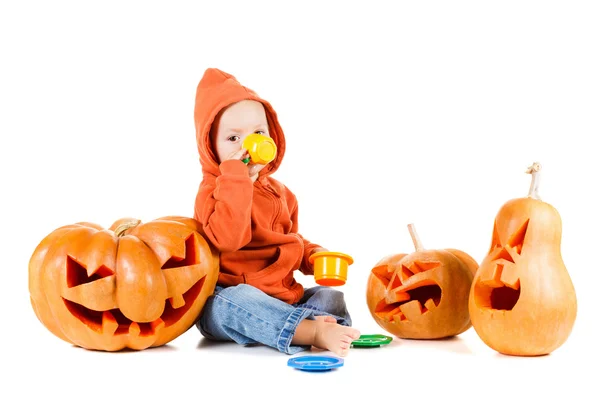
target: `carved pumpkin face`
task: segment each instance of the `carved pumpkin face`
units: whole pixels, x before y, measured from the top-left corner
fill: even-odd
[[[520,298],[521,288],[521,282],[518,272],[517,264],[521,256],[530,219],[519,220],[512,220],[510,224],[505,224],[503,219],[494,223],[493,235],[491,247],[486,257],[482,263],[480,272],[475,282],[474,289],[475,293],[474,300],[479,307],[495,310],[502,310],[501,314],[514,308]]]
[[[367,285],[367,304],[373,318],[385,330],[401,338],[412,339],[434,339],[458,335],[471,327],[468,306],[469,293],[473,277],[478,268],[477,262],[467,254],[456,249],[434,250],[424,250],[412,223],[408,225],[416,250],[411,254],[399,254],[384,258],[372,269]]]
[[[64,340],[84,348],[111,351],[129,348],[138,350],[162,345],[174,339],[191,327],[200,313],[208,296],[214,291],[218,272],[218,255],[200,234],[200,226],[195,220],[181,217],[167,217],[142,224],[137,220],[118,220],[108,231],[95,224],[80,223],[59,228],[46,237],[35,250],[29,263],[29,287],[32,306],[39,320],[53,333]]]

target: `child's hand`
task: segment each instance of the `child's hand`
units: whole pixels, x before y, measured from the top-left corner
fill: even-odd
[[[227,159],[228,160],[236,159],[237,160],[242,160],[249,157],[247,149],[243,148],[241,149],[236,151],[230,154]]]
[[[310,255],[320,252],[327,252],[329,251],[325,248],[321,247],[316,247],[318,248],[313,249],[310,254]]]
[[[256,164],[251,162],[247,165],[248,169],[248,174],[250,178],[254,181],[258,178],[258,174],[265,166],[261,164]],[[230,154],[227,160],[235,159],[240,161],[250,157],[249,153],[248,153],[247,149],[242,148],[242,149],[236,151]]]

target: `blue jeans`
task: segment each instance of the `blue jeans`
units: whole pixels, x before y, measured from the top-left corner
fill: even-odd
[[[351,319],[346,307],[343,293],[337,290],[321,286],[305,289],[304,294],[299,302],[291,305],[268,295],[255,287],[245,284],[238,285],[225,288],[217,286],[213,295],[208,298],[196,326],[206,338],[221,341],[232,341],[245,345],[260,343],[274,348],[287,354],[293,354],[310,349],[310,346],[299,346],[290,344],[299,322],[305,319],[312,319],[316,316],[333,316],[340,325],[351,326]]]

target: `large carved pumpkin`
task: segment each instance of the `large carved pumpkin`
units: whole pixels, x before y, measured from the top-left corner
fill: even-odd
[[[382,328],[398,337],[408,339],[436,339],[458,335],[471,327],[468,309],[468,297],[473,277],[478,267],[477,262],[467,254],[457,249],[431,250],[424,249],[412,224],[409,228],[416,250],[410,254],[398,254],[389,256],[378,262],[372,270],[367,283],[367,303],[371,315]]]
[[[165,217],[143,224],[137,219],[124,219],[117,221],[108,230],[91,223],[79,223],[58,228],[42,240],[33,253],[29,265],[29,288],[32,307],[41,323],[59,338],[83,348],[110,351],[128,348],[139,350],[162,345],[179,336],[192,326],[215,287],[218,273],[218,254],[201,235],[201,227],[195,220],[182,217]]]
[[[501,353],[520,356],[531,356],[548,354],[563,344],[570,334],[576,318],[577,302],[573,284],[561,256],[562,221],[558,211],[551,205],[541,200],[538,194],[539,163],[535,163],[526,171],[532,174],[529,196],[507,201],[496,215],[490,249],[475,277],[469,299],[469,311],[475,331],[488,346]]]

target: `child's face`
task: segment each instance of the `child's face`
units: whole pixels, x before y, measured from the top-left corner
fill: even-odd
[[[245,157],[240,157],[243,140],[250,134],[256,133],[270,137],[266,115],[263,105],[259,102],[252,100],[243,100],[228,106],[215,120],[211,133],[211,142],[219,163],[229,159],[240,159]],[[254,180],[265,165],[250,163],[248,165],[250,178],[251,176]]]

